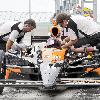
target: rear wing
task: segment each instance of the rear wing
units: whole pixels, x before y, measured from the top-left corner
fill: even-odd
[[[46,42],[48,38],[49,40],[50,36],[31,36],[31,43],[35,43],[33,42],[37,43],[42,42]]]
[[[48,38],[49,40],[50,36],[31,36],[31,44],[35,42],[35,43],[46,42]],[[61,36],[62,41],[66,36]]]

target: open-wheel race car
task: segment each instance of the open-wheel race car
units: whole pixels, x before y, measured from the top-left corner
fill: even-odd
[[[42,42],[44,42],[50,37],[46,36],[34,36],[31,40],[37,44],[33,46],[31,56],[16,55],[12,54],[9,53],[5,55],[6,60],[6,64],[4,65],[2,69],[2,73],[5,73],[5,79],[1,79],[0,82],[0,93],[4,92],[3,91],[3,87],[41,87],[47,89],[56,89],[63,86],[65,87],[72,86],[85,86],[83,85],[89,86],[93,85],[92,86],[96,85],[96,86],[100,85],[100,54],[98,49],[98,51],[81,53],[75,53],[69,50],[67,50],[59,48],[54,48],[50,47],[50,48],[45,47],[41,49],[40,48],[41,45],[38,45],[38,43],[43,44]]]

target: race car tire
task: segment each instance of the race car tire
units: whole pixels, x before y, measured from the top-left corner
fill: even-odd
[[[4,58],[5,54],[3,50],[0,50],[0,80],[3,79],[5,79],[5,75],[3,71],[1,72],[2,67],[2,63],[4,60]],[[4,87],[0,87],[0,94],[2,94]]]

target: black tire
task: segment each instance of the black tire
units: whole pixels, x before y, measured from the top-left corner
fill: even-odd
[[[3,92],[4,87],[0,87],[0,96]]]
[[[0,96],[2,94],[4,87],[0,86]],[[0,80],[5,79],[3,74],[0,73]]]
[[[0,80],[3,79],[5,79],[5,73],[6,69],[5,68],[3,72],[1,72],[2,65],[2,61],[4,61],[4,55],[5,55],[3,50],[0,50]],[[0,94],[2,94],[4,87],[0,86]]]

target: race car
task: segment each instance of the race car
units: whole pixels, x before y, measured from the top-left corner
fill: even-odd
[[[6,85],[8,79],[19,80],[26,80],[37,81],[41,81],[43,86],[47,87],[51,87],[56,84],[56,80],[57,81],[64,78],[66,79],[69,78],[79,78],[94,77],[99,78],[100,73],[99,62],[100,59],[98,58],[100,57],[98,52],[92,52],[81,54],[76,54],[70,51],[64,50],[66,49],[52,48],[45,48],[45,47],[40,50],[39,45],[43,43],[41,43],[38,45],[36,44],[35,48],[31,49],[34,50],[33,55],[33,57],[26,57],[24,56],[20,57],[15,55],[9,54],[7,55],[6,68],[6,73],[5,77],[6,81],[4,85]],[[39,37],[34,37],[32,41],[35,41],[36,38],[39,38],[38,41],[39,42],[41,38]],[[14,83],[12,86],[15,85]],[[45,38],[44,42],[46,40]],[[22,83],[24,84],[23,86],[26,84]],[[43,42],[43,37],[42,40]],[[29,77],[26,77],[27,76]]]

